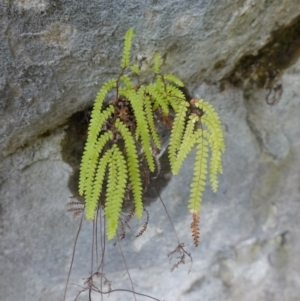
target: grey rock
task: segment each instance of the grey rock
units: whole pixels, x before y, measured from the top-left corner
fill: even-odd
[[[42,133],[64,123],[66,119],[80,108],[90,104],[101,83],[120,70],[115,63],[119,61],[124,33],[132,25],[139,37],[135,44],[135,54],[137,58],[142,57],[145,68],[151,63],[154,52],[158,51],[163,55],[165,70],[171,71],[185,82],[197,85],[204,80],[215,81],[224,77],[244,54],[255,52],[269,40],[270,32],[292,21],[300,12],[297,0],[273,1],[271,6],[267,1],[229,1],[216,4],[208,1],[170,2],[160,3],[156,1],[100,1],[89,1],[81,4],[76,1],[43,1],[22,0],[11,2],[3,2],[1,6],[1,49],[0,56],[1,68],[0,79],[1,149],[2,157],[14,152],[17,148],[28,143]],[[223,68],[216,68],[219,62],[223,62]]]
[[[299,270],[300,234],[299,220],[300,180],[300,104],[299,91],[300,61],[296,60],[277,74],[283,89],[272,107],[265,102],[270,89],[273,94],[275,85],[262,87],[254,84],[255,72],[246,78],[243,86],[234,86],[228,79],[244,55],[255,55],[271,38],[272,32],[287,25],[300,14],[299,1],[227,1],[220,3],[209,1],[162,2],[152,1],[38,1],[20,0],[16,1],[3,1],[0,5],[0,125],[0,137],[0,292],[1,300],[47,301],[62,300],[75,237],[79,222],[66,212],[69,197],[76,194],[76,174],[85,135],[67,120],[72,114],[90,106],[101,83],[117,74],[123,36],[128,27],[133,26],[138,36],[134,43],[134,59],[141,64],[145,79],[149,78],[149,70],[154,52],[159,51],[164,57],[164,71],[177,75],[186,83],[191,95],[209,100],[220,114],[224,130],[227,150],[224,156],[224,174],[219,178],[220,186],[216,194],[207,186],[202,206],[200,244],[198,248],[193,247],[190,231],[191,216],[186,208],[194,161],[194,153],[188,157],[179,175],[171,177],[166,167],[164,171],[165,182],[159,186],[161,195],[171,217],[179,238],[193,258],[191,273],[189,258],[171,273],[170,269],[176,261],[175,255],[170,265],[167,256],[179,244],[161,203],[151,194],[147,208],[151,217],[147,230],[140,238],[135,238],[147,216],[140,222],[133,220],[126,237],[121,244],[136,291],[154,296],[160,300],[247,300],[294,301],[299,300],[300,274]],[[78,240],[73,268],[66,300],[74,300],[81,288],[73,284],[85,285],[82,279],[89,277],[92,234],[92,224],[85,221]],[[112,281],[113,288],[131,288],[117,242],[106,244],[105,276]],[[133,300],[132,294],[115,292],[102,300]],[[89,300],[86,291],[76,300]],[[94,294],[92,300],[101,300],[100,294]],[[74,119],[78,124],[83,123],[80,119]]]

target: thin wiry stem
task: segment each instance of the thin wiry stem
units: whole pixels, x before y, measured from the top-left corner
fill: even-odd
[[[116,105],[118,101],[119,97],[119,86],[120,80],[122,76],[123,75],[126,68],[127,67],[123,68],[122,68],[121,72],[116,82],[116,96],[114,104]]]
[[[70,267],[68,273],[67,281],[66,284],[64,293],[64,297],[63,300],[65,301],[66,297],[67,289],[70,277],[73,264],[75,256],[75,253],[77,242],[82,225],[84,215],[84,211],[83,209],[82,215],[79,226],[75,239],[72,256]]]
[[[92,241],[92,245],[91,260],[91,271],[90,273],[92,277],[93,274],[93,268],[94,256],[94,252],[95,236],[95,220],[94,218],[93,224],[93,228]]]
[[[94,286],[91,288],[92,291],[100,293],[102,295],[108,295],[114,292],[125,292],[132,293],[132,291],[127,289],[115,289],[107,291],[103,291],[99,290],[96,286],[92,285]],[[134,294],[140,296],[144,297],[157,301],[162,301],[154,297],[141,293],[135,291]],[[74,300],[75,301],[79,296],[79,295],[87,290],[88,289],[84,287],[76,284],[73,284],[81,288],[83,289],[79,292]]]
[[[97,209],[96,216],[95,221],[94,221],[96,225],[95,226],[95,236],[96,252],[96,266],[98,266],[98,241],[97,234],[98,236],[98,222],[97,224],[98,218],[98,213],[99,213]]]
[[[178,245],[176,249],[173,252],[169,253],[168,257],[176,252],[179,252],[180,254],[180,251],[187,255],[190,258],[191,262],[190,268],[188,272],[189,274],[191,270],[193,265],[193,259],[190,253],[185,250],[184,248],[184,244],[182,243],[180,243],[176,230],[170,216],[166,207],[160,195],[154,186],[153,188],[158,196],[164,208],[170,222],[175,234],[177,241]],[[171,268],[171,271],[173,271],[175,267],[178,267],[178,263]],[[184,257],[180,257],[183,258],[179,263],[184,263]]]
[[[91,299],[91,296],[92,288],[89,288],[89,301],[93,301]]]
[[[154,186],[153,189],[154,189],[162,204],[167,215],[172,227],[177,240],[179,246],[180,243],[176,230],[170,216],[166,207],[160,195]]]
[[[101,291],[103,286],[102,280],[104,268],[104,264],[105,248],[105,244],[106,240],[105,236],[105,217],[103,221],[102,218],[102,210],[101,205],[100,203],[98,207],[99,215],[100,237],[101,255],[101,261],[97,269],[97,272],[99,272],[101,276],[100,277],[100,285]],[[101,294],[101,300],[103,300],[103,296]],[[104,226],[102,226],[103,224]]]
[[[95,236],[95,219],[93,222],[93,226],[92,243],[91,260],[91,271],[90,275],[92,278],[93,272],[93,268],[94,256],[94,252]],[[91,287],[88,288],[89,292],[89,301],[93,301],[91,300],[91,296],[92,288]]]
[[[135,291],[133,292],[132,290],[124,289],[114,289],[106,292],[102,291],[101,292],[98,288],[97,290],[93,289],[95,291],[102,294],[110,294],[114,292],[124,292],[135,293],[133,294],[149,298],[150,299],[158,301],[162,301],[154,297],[141,293]]]
[[[101,254],[101,262],[99,267],[97,271],[99,271],[100,268],[101,270],[100,275],[101,273],[100,282],[100,287],[102,292],[103,287],[102,278],[104,267],[104,263],[105,245],[105,231],[102,230],[102,225],[101,204],[100,204],[97,211],[101,211],[99,213],[99,220],[100,232],[100,236]],[[101,293],[101,301],[103,301],[103,296]],[[104,240],[104,242],[102,241]],[[104,226],[105,228],[105,225]],[[103,238],[104,236],[104,239]]]
[[[105,220],[105,215],[102,223],[101,207],[99,207],[100,212],[99,217],[100,215],[100,235],[101,253],[101,261],[97,269],[97,272],[99,272],[101,268],[101,273],[103,272],[104,260],[105,251],[106,247],[106,240],[105,233],[106,229]],[[102,224],[104,225],[102,231]]]
[[[98,208],[100,211],[96,218],[98,219],[99,214],[99,218],[100,226],[99,224],[100,236],[100,243],[102,255],[101,261],[96,272],[89,277],[88,280],[91,280],[91,284],[87,281],[89,286],[85,287],[75,284],[74,285],[78,286],[82,289],[76,296],[74,300],[75,301],[77,300],[81,293],[89,291],[88,295],[89,301],[92,301],[92,292],[101,293],[101,300],[103,300],[103,295],[108,295],[115,292],[125,292],[132,293],[134,297],[135,301],[137,301],[136,296],[145,297],[156,301],[160,301],[160,300],[151,296],[141,293],[134,291],[134,284],[131,277],[124,254],[120,245],[120,240],[118,237],[118,246],[122,256],[125,265],[126,271],[130,280],[132,290],[126,289],[110,289],[110,287],[108,291],[102,291],[103,284],[102,281],[102,276],[106,279],[103,274],[104,262],[104,257],[106,244],[105,231],[106,226],[105,223],[105,216],[102,221],[101,207]],[[70,272],[72,267],[75,255],[75,249],[78,238],[82,224],[84,213],[81,219],[80,226],[77,233],[73,250],[73,254],[69,273],[67,283],[68,286],[70,276]],[[100,285],[101,289],[95,286],[93,282],[93,277],[98,274],[101,278]],[[96,229],[96,225],[93,232],[93,242],[95,233],[97,236]],[[66,289],[65,294],[64,301],[66,296]],[[98,271],[101,270],[101,273]]]
[[[127,273],[131,284],[133,296],[134,296],[135,301],[137,301],[135,294],[133,283],[131,276],[129,272],[129,271],[126,260],[121,247],[120,242],[119,235],[117,235],[118,239],[117,237],[118,246],[122,256],[126,270]]]

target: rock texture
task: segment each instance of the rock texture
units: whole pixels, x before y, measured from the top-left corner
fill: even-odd
[[[70,196],[76,193],[76,173],[84,136],[85,114],[71,115],[89,107],[102,82],[118,73],[123,36],[128,27],[133,26],[138,36],[134,43],[134,59],[140,63],[147,78],[154,52],[159,51],[163,55],[165,71],[178,75],[186,84],[191,95],[210,100],[220,114],[224,128],[227,150],[224,157],[224,174],[220,179],[220,190],[214,195],[207,186],[201,216],[201,240],[198,248],[193,247],[189,227],[191,220],[186,205],[194,159],[192,155],[188,158],[182,171],[178,176],[172,177],[161,194],[177,231],[180,242],[184,242],[193,257],[193,266],[189,274],[189,260],[171,273],[167,256],[178,244],[160,201],[152,202],[148,208],[151,220],[143,237],[133,238],[142,225],[133,220],[132,230],[122,242],[122,247],[136,290],[163,300],[241,300],[299,301],[300,203],[300,96],[299,23],[300,7],[297,0],[273,1],[132,1],[69,1],[25,0],[3,1],[0,6],[0,264],[0,294],[3,301],[13,300],[36,301],[62,300],[64,287],[72,254],[73,243],[79,222],[66,213],[66,204]],[[89,272],[92,229],[91,223],[84,223],[78,242],[71,282],[82,285]],[[118,245],[107,244],[105,274],[115,288],[130,287]],[[134,300],[132,293],[112,293],[107,300]],[[74,300],[80,288],[70,284],[66,300]],[[85,292],[77,300],[89,300]],[[93,301],[101,300],[99,295],[93,295]],[[169,173],[165,170],[166,183],[169,179]]]

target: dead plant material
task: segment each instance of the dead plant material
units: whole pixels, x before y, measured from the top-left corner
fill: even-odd
[[[184,249],[184,243],[180,243],[173,251],[168,254],[169,262],[171,264],[173,257],[173,255],[178,254],[179,256],[179,260],[170,268],[171,272],[175,271],[173,270],[177,268],[178,268],[180,264],[185,264],[185,258],[186,254],[190,259],[191,261],[191,265],[189,270],[188,273],[191,271],[193,261],[192,258],[191,254]]]
[[[194,241],[194,245],[197,247],[199,243],[200,230],[199,227],[200,218],[198,214],[199,213],[193,213],[193,222],[191,223],[192,235]]]
[[[136,236],[137,237],[139,237],[143,235],[143,234],[146,230],[149,222],[149,216],[150,218],[149,213],[144,207],[144,211],[146,212],[147,216],[147,218],[142,228]]]

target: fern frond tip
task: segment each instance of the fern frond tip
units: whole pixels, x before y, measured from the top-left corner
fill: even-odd
[[[124,45],[122,58],[121,63],[121,68],[125,69],[125,68],[129,66],[130,59],[130,55],[132,43],[132,40],[135,36],[135,34],[133,30],[133,27],[132,27],[128,29],[125,35]]]

